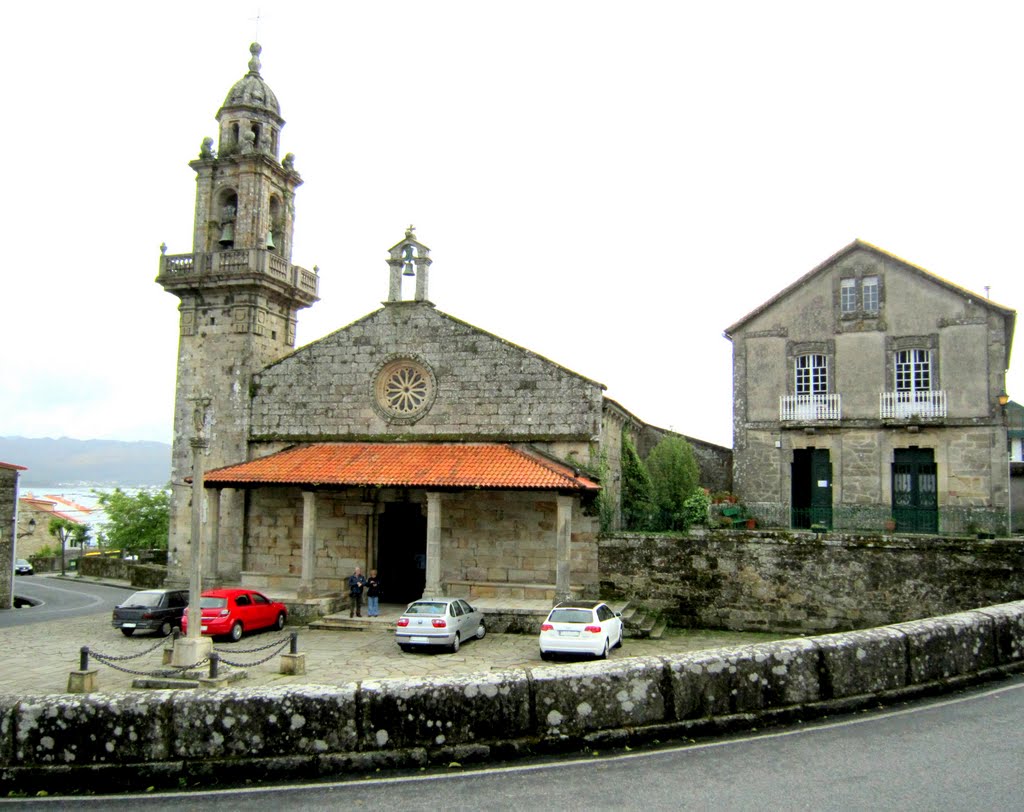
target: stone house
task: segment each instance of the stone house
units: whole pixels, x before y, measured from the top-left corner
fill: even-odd
[[[604,385],[437,309],[429,298],[430,251],[410,228],[387,255],[387,301],[376,311],[297,351],[293,350],[297,312],[317,301],[319,273],[290,264],[296,191],[302,181],[290,153],[278,159],[282,120],[277,99],[260,74],[259,45],[252,45],[249,71],[230,91],[218,114],[218,147],[208,138],[191,166],[198,176],[192,254],[162,254],[157,282],[181,300],[172,474],[169,563],[179,583],[190,570],[192,540],[203,538],[206,582],[239,583],[307,598],[338,593],[355,566],[379,569],[387,600],[398,602],[442,592],[467,596],[547,597],[597,593],[600,493],[614,526],[618,510],[618,473],[622,431],[629,429],[647,446],[664,434],[603,395]],[[730,450],[697,442],[697,456],[713,488],[727,485]]]
[[[857,239],[727,329],[724,334],[733,342],[734,419],[734,489],[749,511],[771,525],[882,530],[893,520],[898,531],[944,532],[1006,531],[1008,498],[1007,425],[1002,411],[1016,312]]]
[[[59,539],[49,533],[49,524],[51,519],[58,518],[65,519],[76,524],[85,524],[92,510],[85,506],[77,504],[58,496],[49,496],[38,497],[29,492],[18,498],[18,531],[17,558],[27,558],[37,554],[45,547],[60,547]],[[81,551],[76,549],[73,554],[77,556]]]

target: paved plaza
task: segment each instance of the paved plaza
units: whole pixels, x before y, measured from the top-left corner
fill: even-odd
[[[454,654],[444,651],[403,653],[394,642],[394,624],[401,606],[382,606],[382,617],[365,620],[366,631],[315,630],[290,625],[284,630],[250,634],[237,643],[216,641],[215,648],[225,660],[245,664],[245,678],[231,684],[234,688],[312,684],[336,686],[364,680],[423,676],[436,677],[547,665],[540,659],[536,635],[488,633],[482,640],[469,640]],[[81,647],[117,658],[149,651],[135,659],[115,661],[115,665],[137,672],[164,672],[163,649],[167,641],[146,634],[127,638],[111,626],[107,613],[62,620],[47,621],[0,629],[0,647],[5,665],[0,676],[0,695],[37,695],[66,692],[70,673],[78,669]],[[722,632],[670,632],[661,640],[626,639],[622,648],[611,652],[611,660],[764,641],[773,636]],[[123,672],[92,657],[89,667],[98,670],[98,691],[105,693],[132,692],[137,675]],[[305,675],[282,675],[278,645],[289,640],[291,631],[298,631],[298,651],[305,654]],[[274,653],[266,663],[250,665]]]

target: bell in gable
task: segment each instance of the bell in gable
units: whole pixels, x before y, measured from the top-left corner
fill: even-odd
[[[266,248],[272,250],[276,248],[273,237],[273,231],[268,229],[266,243]]]

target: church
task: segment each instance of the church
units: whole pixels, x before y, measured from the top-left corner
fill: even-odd
[[[437,309],[429,298],[430,252],[410,226],[390,250],[380,277],[387,301],[373,313],[295,351],[297,312],[317,302],[319,273],[291,264],[296,191],[302,182],[291,153],[279,157],[283,121],[277,98],[261,75],[260,46],[252,44],[248,73],[231,88],[217,115],[219,139],[206,138],[191,165],[197,176],[193,249],[188,255],[162,252],[157,282],[180,300],[169,557],[172,576],[182,580],[189,570],[191,539],[202,534],[204,584],[239,584],[307,600],[338,594],[354,567],[379,570],[390,603],[432,595],[550,599],[598,594],[597,540],[603,512],[606,527],[618,526],[621,440],[628,429],[643,452],[668,432],[646,425],[604,394],[604,385]],[[730,450],[693,440],[706,482],[727,487]]]

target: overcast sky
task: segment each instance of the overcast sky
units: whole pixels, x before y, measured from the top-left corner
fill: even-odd
[[[263,76],[278,97],[285,120],[281,153],[292,151],[305,182],[298,192],[293,263],[320,268],[320,302],[299,314],[298,344],[306,344],[376,309],[387,294],[386,251],[411,223],[432,251],[430,298],[438,308],[606,384],[607,394],[646,422],[731,446],[731,347],[722,330],[857,237],[1018,310],[1024,303],[1019,235],[1024,214],[1024,3],[556,2],[251,2],[39,2],[5,7],[0,56],[5,88],[2,308],[5,333],[0,362],[0,435],[171,441],[179,301],[155,284],[161,241],[174,253],[190,253],[195,177],[189,166],[230,87],[245,74],[258,11]],[[1018,346],[1008,383],[1010,395],[1024,401],[1024,367]]]

